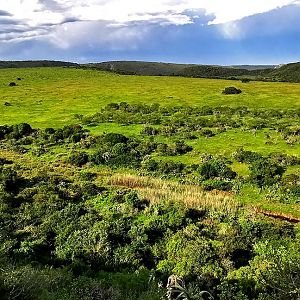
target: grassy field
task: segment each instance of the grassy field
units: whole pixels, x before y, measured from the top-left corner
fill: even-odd
[[[269,109],[295,109],[300,108],[300,84],[285,83],[257,82],[243,83],[239,81],[169,77],[124,76],[92,70],[86,70],[71,68],[38,68],[34,69],[6,69],[0,70],[0,125],[25,122],[30,124],[34,127],[44,129],[48,127],[58,128],[65,125],[79,122],[74,115],[79,114],[86,116],[94,114],[111,102],[143,103],[147,104],[158,103],[162,106],[174,106],[179,105],[220,107],[224,106]],[[193,151],[179,156],[158,156],[159,160],[171,160],[188,164],[197,164],[202,153],[231,157],[233,152],[240,147],[266,155],[275,152],[283,153],[300,157],[300,145],[296,143],[289,145],[278,132],[267,128],[255,132],[245,131],[240,128],[232,128],[209,138],[200,135],[194,140],[186,140],[187,144],[193,147]],[[238,199],[241,203],[252,204],[266,208],[289,213],[294,211],[296,216],[299,205],[272,204],[264,200],[264,195],[253,189],[245,187]],[[129,136],[138,136],[145,125],[137,124],[125,125],[113,123],[101,123],[88,128],[92,135],[111,132],[119,133]],[[45,161],[52,161],[60,155],[68,157],[68,149],[64,149],[59,146],[53,148],[50,153],[43,156]],[[245,177],[249,175],[248,164],[233,162],[232,167],[240,176]],[[235,86],[244,92],[239,95],[223,95],[222,90],[228,86]],[[171,143],[175,141],[177,137],[156,136],[155,142]],[[300,169],[299,165],[288,167],[287,173],[300,174]],[[8,86],[10,82],[16,82],[18,86],[12,87]],[[271,136],[272,143],[268,142]]]
[[[74,114],[91,114],[96,112],[106,104],[110,102],[119,102],[124,101],[130,103],[159,103],[163,105],[170,105],[225,106],[247,106],[251,108],[273,108],[282,109],[300,107],[300,85],[289,83],[276,83],[254,82],[244,84],[238,81],[184,78],[178,77],[158,77],[124,76],[90,70],[62,68],[42,68],[38,69],[4,69],[0,71],[0,110],[0,124],[11,124],[23,122],[27,122],[38,128],[59,127],[68,123],[74,123]],[[221,93],[224,87],[233,85],[244,90],[241,95],[226,96]],[[8,87],[9,83],[14,81],[19,85],[15,87]],[[4,106],[4,102],[9,102],[12,106]],[[21,82],[16,80],[22,78]]]
[[[69,68],[42,68],[38,69],[0,69],[0,299],[54,299],[71,300],[96,299],[127,300],[165,300],[167,279],[172,274],[182,277],[193,296],[185,299],[199,299],[208,292],[215,299],[299,299],[300,191],[300,84],[249,82],[172,77],[121,76],[97,71]],[[243,90],[243,94],[226,96],[221,92],[227,86],[235,86]],[[18,86],[8,86],[15,81]]]

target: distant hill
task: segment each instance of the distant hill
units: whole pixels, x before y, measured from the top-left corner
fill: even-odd
[[[232,67],[230,68],[241,69],[245,69],[250,71],[254,70],[258,70],[273,69],[277,67],[277,65],[233,65],[229,67]]]
[[[79,64],[68,62],[43,60],[41,61],[0,61],[0,68],[10,68],[45,67],[75,67],[93,69],[112,72],[124,75],[162,76],[177,76],[201,78],[239,79],[246,78],[253,80],[277,81],[296,82],[300,82],[300,62],[277,66],[273,65],[244,65],[228,66],[208,65],[186,64],[180,64],[156,62],[128,61],[112,61],[97,63]]]
[[[185,64],[162,63],[158,62],[123,61],[111,61],[107,62],[90,64],[83,65],[87,68],[93,68],[101,70],[114,72],[119,74],[132,75],[157,76],[177,76],[192,77],[215,78],[245,77],[255,78],[259,76],[263,76],[267,69],[269,71],[268,66],[245,66],[245,68],[240,68],[237,66],[227,66],[207,65]]]
[[[246,69],[241,69],[229,67],[216,66],[204,65],[197,65],[193,66],[189,66],[183,69],[178,75],[188,77],[194,77],[217,78],[221,78],[244,77],[256,77],[262,75],[263,75],[261,70],[254,70],[250,71]]]
[[[273,65],[243,65],[229,66],[207,65],[185,64],[162,63],[158,62],[123,61],[111,61],[107,62],[86,64],[87,65],[81,65],[86,68],[91,68],[118,73],[118,74],[133,75],[158,76],[177,76],[203,78],[213,78],[236,79],[248,78],[254,80],[277,81],[300,82],[300,63],[293,63],[279,66]]]
[[[64,67],[79,66],[79,65],[75,63],[58,61],[40,60],[42,61],[0,61],[0,67],[1,69],[6,68],[23,68],[42,67]]]
[[[296,62],[298,63],[292,63],[280,66],[281,67],[276,68],[268,73],[268,76],[275,79],[275,80],[291,82],[300,82],[300,62]]]
[[[181,72],[187,67],[194,65],[180,64],[168,63],[152,62],[128,61],[108,61],[110,62],[94,63],[84,65],[85,67],[99,69],[107,71],[115,72],[121,74],[131,75],[158,76],[168,76],[177,75]]]

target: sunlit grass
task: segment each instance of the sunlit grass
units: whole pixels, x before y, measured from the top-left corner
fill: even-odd
[[[280,109],[293,108],[300,105],[300,84],[282,83],[252,82],[248,84],[244,84],[239,81],[170,77],[122,76],[98,71],[63,68],[37,68],[33,69],[0,69],[0,91],[1,95],[0,106],[0,124],[24,122],[28,122],[37,127],[59,127],[68,123],[74,123],[74,114],[92,114],[96,112],[106,104],[112,102],[120,102],[125,101],[131,103],[141,102],[146,103],[159,103],[163,105],[176,105],[219,106],[223,105],[232,106],[247,106],[251,108],[276,108]],[[224,87],[233,85],[243,90],[242,95],[221,95]],[[16,81],[19,86],[9,88],[8,84],[12,81]],[[13,106],[4,106],[4,102],[9,102]],[[21,82],[16,80],[18,77],[22,78]]]

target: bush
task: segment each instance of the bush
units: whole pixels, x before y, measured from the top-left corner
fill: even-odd
[[[185,166],[185,165],[181,163],[177,163],[172,161],[160,161],[158,164],[158,170],[160,173],[167,174],[178,175],[184,170]]]
[[[52,128],[46,128],[45,131],[46,134],[54,134],[56,130]]]
[[[193,148],[185,143],[184,141],[176,141],[173,147],[172,146],[173,155],[182,155],[187,153],[193,150]]]
[[[242,92],[243,91],[234,87],[226,87],[223,91],[222,93],[227,95],[234,94],[241,94]]]
[[[236,152],[233,153],[233,158],[237,161],[243,163],[252,163],[256,161],[257,160],[262,159],[262,155],[256,152],[248,151],[247,151],[242,148],[238,148]]]
[[[159,130],[155,128],[147,126],[143,128],[141,132],[141,134],[144,134],[150,136],[154,136],[158,134],[159,134]]]
[[[198,169],[198,171],[203,179],[205,180],[219,178],[226,179],[230,180],[235,178],[237,174],[228,167],[224,162],[219,160],[212,159],[202,164]]]
[[[240,81],[243,83],[249,83],[250,81],[250,79],[246,78],[244,78]]]
[[[83,166],[84,165],[89,161],[89,157],[87,153],[85,152],[76,152],[71,154],[68,160],[70,163],[79,167]]]
[[[7,134],[11,133],[13,129],[12,130],[12,126],[4,125],[2,126],[0,126],[0,139],[4,139],[5,138]]]
[[[281,166],[274,162],[269,159],[261,159],[256,161],[255,161],[251,164],[249,169],[250,171],[250,180],[254,183],[258,185],[259,187],[268,186],[272,185],[280,181],[286,169],[285,167]]]
[[[217,190],[228,191],[232,190],[232,186],[233,186],[231,182],[218,180],[209,180],[202,182],[202,186],[205,191]]]
[[[201,130],[200,134],[205,137],[208,138],[208,137],[212,137],[216,134],[212,133],[214,132],[208,129],[203,129],[205,130]]]
[[[126,143],[128,140],[128,138],[121,134],[115,133],[109,133],[105,135],[104,134],[103,140],[104,142],[109,144],[114,145],[118,143]]]
[[[158,170],[158,162],[153,159],[148,159],[142,162],[142,168],[147,171],[154,172]]]

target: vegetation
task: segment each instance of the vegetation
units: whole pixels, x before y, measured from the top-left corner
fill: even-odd
[[[298,86],[284,83],[235,82],[244,92],[233,96],[222,95],[222,90],[230,84],[223,80],[121,76],[97,71],[68,68],[1,70],[0,75],[3,102],[12,106],[1,105],[0,145],[0,294],[3,299],[79,299],[146,300],[171,299],[179,295],[184,299],[256,299],[300,299],[300,231],[300,143]],[[22,78],[14,89],[8,86],[9,81]],[[286,102],[281,101],[284,93]]]
[[[43,61],[0,61],[0,69],[11,68],[27,68],[46,67],[70,67],[79,66],[78,64],[74,63],[67,62],[55,61],[41,60]],[[20,80],[21,78],[17,79]]]
[[[132,61],[111,61],[99,63],[80,64],[68,62],[54,61],[0,61],[0,69],[11,68],[28,68],[51,67],[64,67],[90,69],[112,72],[123,75],[161,76],[180,76],[187,77],[225,79],[235,80],[240,79],[246,84],[250,80],[278,81],[289,82],[300,82],[300,63],[292,63],[281,66],[267,65],[266,66],[260,65],[221,66],[207,65],[182,64],[154,62]]]
[[[222,93],[225,94],[229,95],[230,94],[241,94],[242,92],[243,91],[234,87],[226,87],[223,91]]]
[[[107,62],[83,65],[84,68],[89,68],[113,72],[124,75],[162,76],[177,76],[203,78],[225,78],[233,80],[242,79],[244,83],[249,81],[249,79],[256,80],[275,81],[300,82],[300,63],[293,63],[281,66],[224,66],[199,65],[162,63],[148,62],[126,61],[110,61],[112,62]]]

